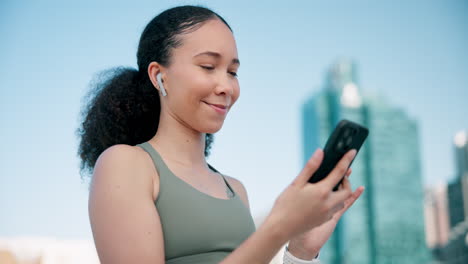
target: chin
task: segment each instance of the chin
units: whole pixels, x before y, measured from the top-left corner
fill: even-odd
[[[215,123],[205,126],[201,129],[199,130],[202,131],[204,133],[208,133],[213,134],[217,132],[222,129],[223,123],[223,122],[219,123]]]

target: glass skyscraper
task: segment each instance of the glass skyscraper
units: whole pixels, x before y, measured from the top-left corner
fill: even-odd
[[[450,233],[446,245],[436,251],[439,263],[454,264],[463,264],[468,263],[468,135],[467,131],[460,131],[454,138],[455,147],[456,169],[456,178],[448,186],[448,190],[447,194],[449,211],[450,227]]]
[[[305,102],[302,109],[303,117],[304,163],[317,147],[323,148],[328,137],[340,119],[347,119],[362,124],[370,129],[369,136],[352,165],[353,171],[351,182],[354,188],[363,184],[366,188],[363,195],[343,217],[333,235],[321,252],[321,258],[325,263],[338,264],[348,263],[352,264],[419,263],[428,263],[430,255],[425,243],[423,213],[423,188],[421,176],[418,129],[416,121],[408,117],[404,111],[391,105],[385,98],[377,94],[365,93],[359,90],[356,67],[353,62],[342,60],[331,67],[323,89]]]

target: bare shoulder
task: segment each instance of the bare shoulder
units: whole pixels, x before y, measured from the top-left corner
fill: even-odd
[[[239,195],[242,200],[246,205],[250,209],[249,204],[247,191],[245,187],[241,181],[235,178],[230,176],[224,175],[224,176],[228,182],[232,187],[237,194]]]
[[[128,191],[136,187],[133,191],[145,189],[153,193],[153,178],[149,172],[151,169],[150,165],[152,165],[148,160],[144,151],[140,147],[123,144],[118,144],[110,147],[101,153],[96,162],[93,175],[93,185],[95,181],[102,182],[107,182],[117,184],[124,184]]]
[[[137,162],[138,152],[137,147],[132,146],[124,144],[118,144],[110,147],[103,151],[98,158],[95,165],[116,165],[120,164],[122,165],[131,166],[136,160]],[[125,161],[123,164],[120,162]]]

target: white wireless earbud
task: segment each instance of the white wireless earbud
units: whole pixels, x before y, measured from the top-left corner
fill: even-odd
[[[158,83],[159,86],[162,94],[162,96],[166,96],[167,94],[161,79],[161,73],[158,73],[156,76]]]

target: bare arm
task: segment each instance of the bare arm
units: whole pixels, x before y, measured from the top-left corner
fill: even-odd
[[[162,229],[158,213],[153,202],[153,179],[141,171],[144,165],[138,155],[142,155],[134,147],[126,145],[115,145],[104,151],[97,160],[94,171],[89,200],[89,215],[94,238],[99,258],[102,264],[138,263],[145,264],[164,264],[164,250]]]

